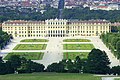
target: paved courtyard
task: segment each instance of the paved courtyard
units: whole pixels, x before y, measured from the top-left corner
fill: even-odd
[[[44,64],[46,68],[49,64],[51,64],[52,63],[61,61],[63,58],[63,52],[89,52],[92,50],[63,50],[63,44],[85,44],[83,43],[88,44],[90,43],[93,44],[95,48],[103,50],[106,52],[111,62],[111,65],[109,66],[115,66],[120,64],[119,60],[117,60],[111,52],[103,43],[99,37],[66,37],[62,38],[58,37],[53,37],[55,38],[38,38],[41,39],[47,39],[50,41],[48,42],[28,42],[30,43],[26,42],[28,43],[24,42],[19,42],[24,39],[27,39],[25,38],[21,38],[13,39],[11,43],[8,45],[6,47],[3,51],[2,49],[0,55],[4,57],[8,54],[5,53],[14,52],[27,52],[25,51],[30,52],[44,52],[44,55],[42,60],[33,60],[36,62]],[[18,44],[47,44],[46,50],[11,50]],[[90,42],[63,42],[64,39],[89,39],[92,41]],[[27,38],[28,39],[37,39],[35,38]]]

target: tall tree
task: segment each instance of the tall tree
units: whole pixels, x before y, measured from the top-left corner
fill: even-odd
[[[8,60],[8,62],[10,62],[12,66],[12,69],[13,67],[16,72],[17,69],[18,68],[21,66],[21,59],[19,55],[12,55]]]
[[[104,74],[109,73],[110,69],[109,66],[110,62],[108,58],[108,57],[105,52],[98,49],[94,49],[89,53],[87,62],[84,68],[84,72],[92,73],[99,74]]]
[[[82,62],[79,56],[77,56],[74,62],[76,69],[78,72],[81,72],[82,66]]]

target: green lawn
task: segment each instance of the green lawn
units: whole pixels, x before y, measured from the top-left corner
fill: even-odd
[[[63,42],[92,42],[90,40],[86,39],[67,39],[63,40]]]
[[[82,59],[87,59],[87,57],[89,53],[90,52],[64,52],[64,54],[63,58],[65,59],[69,59],[73,60],[77,57],[75,56],[78,56]]]
[[[19,44],[12,50],[45,50],[47,45],[48,44]]]
[[[19,41],[21,42],[48,42],[48,40],[46,39],[25,39],[23,40]]]
[[[120,78],[118,79],[119,78],[115,79],[113,80],[120,80]]]
[[[26,59],[37,60],[41,60],[43,57],[44,53],[40,52],[10,52],[12,53],[8,53],[8,55],[3,59],[7,60],[11,57],[9,56],[15,55],[19,55],[26,58]]]
[[[12,74],[4,75],[0,75],[0,80],[101,80],[101,77],[97,77],[92,75],[93,74],[85,74],[71,73],[34,73],[30,74]]]
[[[92,50],[94,48],[93,44],[64,44],[63,47],[64,50]]]

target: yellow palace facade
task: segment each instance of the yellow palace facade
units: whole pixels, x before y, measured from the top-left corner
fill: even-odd
[[[33,21],[17,20],[12,20],[6,21],[2,23],[2,30],[8,33],[8,34],[12,34],[14,38],[15,37],[66,37],[83,36],[98,36],[103,33],[106,33],[111,31],[110,22],[105,20],[92,20],[84,21],[74,20],[58,19],[48,19],[50,20],[40,21]]]

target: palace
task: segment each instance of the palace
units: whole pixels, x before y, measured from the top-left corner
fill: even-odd
[[[111,31],[110,22],[105,20],[87,20],[89,21],[74,20],[58,19],[48,19],[50,20],[40,21],[33,21],[17,20],[12,20],[6,21],[2,23],[2,30],[8,33],[8,34],[12,34],[14,38],[15,37],[66,37],[83,36],[98,36],[102,34],[102,33],[106,33]]]

